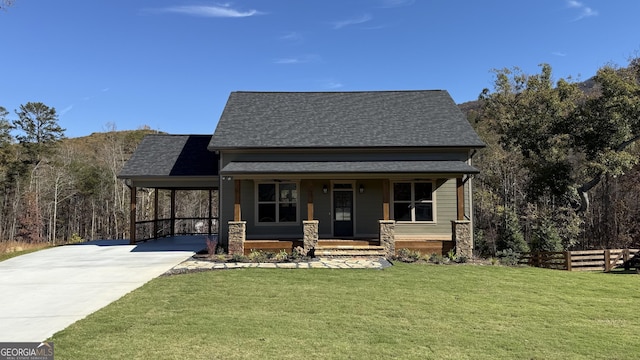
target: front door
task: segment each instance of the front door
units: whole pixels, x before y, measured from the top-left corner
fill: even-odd
[[[353,190],[350,184],[335,184],[333,191],[333,205],[334,237],[353,237]]]

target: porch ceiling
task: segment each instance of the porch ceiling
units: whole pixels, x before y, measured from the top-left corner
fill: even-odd
[[[220,171],[220,175],[248,175],[271,174],[301,174],[305,175],[314,174],[423,174],[476,174],[480,171],[463,161],[347,161],[341,162],[309,161],[307,162],[230,162]]]

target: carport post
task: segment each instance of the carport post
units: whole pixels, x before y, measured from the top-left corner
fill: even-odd
[[[208,212],[208,235],[212,235],[212,191],[213,190],[209,189],[209,193]]]
[[[135,186],[131,186],[130,189],[130,244],[135,246],[136,240],[136,211],[137,193],[137,189]]]
[[[154,216],[153,229],[154,233],[153,237],[154,239],[158,237],[158,210],[159,196],[158,192],[159,192],[157,188],[154,189],[155,192],[154,197]]]
[[[170,204],[171,210],[170,208],[171,216],[170,214],[171,220],[170,229],[170,233],[172,237],[175,236],[175,199],[176,191],[175,189],[171,189]]]

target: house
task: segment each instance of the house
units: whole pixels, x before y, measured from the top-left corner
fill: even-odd
[[[153,147],[169,150],[167,135],[144,141],[119,175],[133,186],[169,186],[183,188],[180,183],[205,186],[201,181],[216,181],[210,188],[218,190],[219,237],[230,253],[244,253],[248,249],[275,242],[292,246],[301,245],[305,251],[336,249],[376,248],[389,257],[399,248],[414,248],[426,252],[445,253],[454,247],[457,253],[467,256],[473,254],[471,175],[479,172],[471,163],[474,152],[484,145],[446,90],[424,91],[302,92],[232,92],[207,147],[217,161],[217,167],[199,175],[188,173],[172,176],[170,168],[190,168],[179,165],[180,157],[191,156],[176,145],[154,177],[148,175],[155,170],[145,159],[153,157]],[[209,166],[210,156],[207,161],[197,161],[204,166]]]

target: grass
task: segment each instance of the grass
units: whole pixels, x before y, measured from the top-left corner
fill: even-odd
[[[636,358],[640,336],[637,312],[640,301],[640,276],[569,272],[529,268],[511,268],[492,266],[442,266],[400,263],[386,270],[330,270],[326,269],[292,270],[249,269],[205,272],[159,278],[53,336],[58,359],[149,359],[391,359],[619,359]]]
[[[4,241],[0,243],[0,261],[3,261],[15,257],[22,255],[40,250],[51,246],[47,243],[26,243],[11,241]]]

